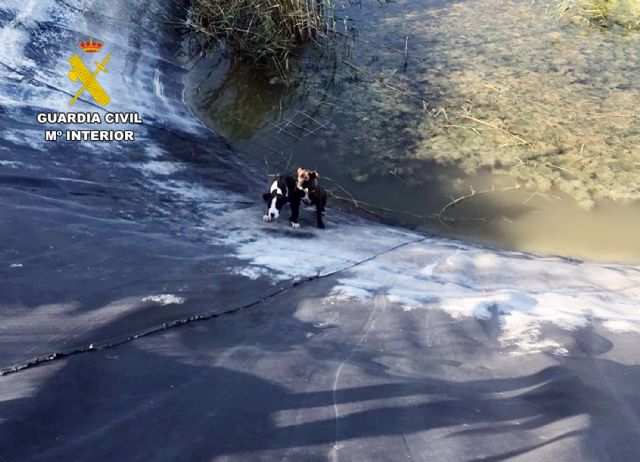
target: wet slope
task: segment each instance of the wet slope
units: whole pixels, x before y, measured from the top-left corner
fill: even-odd
[[[639,269],[628,265],[599,265],[485,249],[377,225],[330,210],[326,232],[316,231],[310,214],[303,215],[303,229],[293,233],[284,223],[263,224],[259,200],[265,180],[194,118],[182,99],[188,63],[176,57],[178,37],[162,18],[182,13],[168,2],[14,2],[0,7],[0,34],[7,46],[0,53],[0,243],[0,370],[0,460],[257,460],[507,460],[635,460],[640,456],[638,395]],[[145,123],[136,127],[135,144],[46,143],[34,115],[41,111],[64,111],[77,85],[67,79],[68,58],[88,34],[95,34],[113,55],[102,81],[113,100],[111,111],[138,111]],[[87,100],[78,102],[77,111],[101,110]]]

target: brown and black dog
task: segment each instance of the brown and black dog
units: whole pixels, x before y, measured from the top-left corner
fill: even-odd
[[[328,193],[319,183],[319,175],[317,171],[308,170],[303,168],[297,168],[297,188],[304,193],[301,200],[308,205],[314,205],[316,209],[317,228],[325,228],[322,217],[325,212],[325,208],[328,198]]]

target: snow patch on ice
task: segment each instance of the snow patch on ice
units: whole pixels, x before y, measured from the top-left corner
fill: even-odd
[[[143,302],[151,302],[160,304],[161,306],[165,306],[171,304],[183,304],[186,300],[182,297],[180,297],[173,294],[160,294],[158,295],[153,295],[147,296],[142,299]]]
[[[229,271],[234,274],[246,277],[252,280],[257,280],[263,277],[270,277],[271,272],[268,268],[264,268],[257,266],[244,266],[242,267],[230,268]]]

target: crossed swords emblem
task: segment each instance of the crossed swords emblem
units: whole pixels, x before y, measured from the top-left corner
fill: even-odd
[[[91,95],[95,101],[104,107],[112,100],[96,79],[96,75],[101,71],[108,72],[105,66],[111,57],[110,53],[102,62],[94,61],[97,67],[92,74],[77,54],[68,59],[73,69],[68,72],[69,77],[73,82],[80,80],[82,86],[70,101],[69,106],[73,105],[83,92],[87,90]]]

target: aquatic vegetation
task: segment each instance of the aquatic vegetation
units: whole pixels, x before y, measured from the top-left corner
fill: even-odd
[[[390,33],[395,29],[400,37],[411,32],[411,62],[405,73],[397,72],[402,58],[398,56],[383,63],[358,64],[379,76],[376,80],[361,76],[336,98],[334,114],[341,110],[339,138],[353,137],[348,155],[338,160],[352,167],[353,177],[364,174],[387,175],[392,171],[409,186],[422,184],[431,174],[424,166],[437,164],[461,169],[470,177],[482,171],[515,178],[529,191],[541,193],[560,191],[573,198],[583,209],[589,209],[600,199],[627,201],[640,199],[640,112],[640,85],[635,76],[640,68],[639,38],[637,34],[604,34],[540,16],[539,5],[495,1],[485,10],[474,3],[457,4],[433,21],[419,16],[385,18],[385,27]],[[395,92],[380,82],[402,89]],[[522,19],[514,24],[513,17]]]
[[[630,29],[640,29],[640,0],[554,0],[555,4],[553,5],[554,13],[559,16],[565,15],[568,12],[574,12],[584,17],[593,22],[606,26],[613,24],[618,24]]]
[[[209,48],[222,44],[230,49],[234,56],[247,60],[252,63],[271,62],[282,75],[288,69],[290,57],[297,46],[325,32],[333,23],[333,0],[193,0],[186,23],[187,27],[206,38],[205,45]]]

